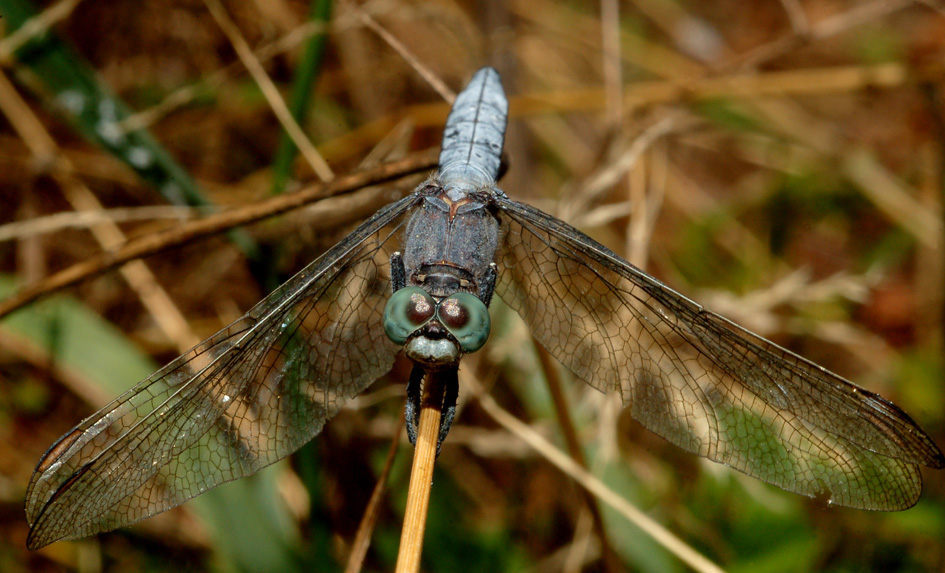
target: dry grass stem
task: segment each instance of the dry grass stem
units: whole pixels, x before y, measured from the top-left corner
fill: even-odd
[[[325,182],[329,181],[335,177],[330,167],[302,130],[288,108],[278,89],[266,73],[262,65],[235,24],[229,17],[219,0],[204,0],[211,13],[230,41],[240,59],[260,88],[278,120],[319,179]]]
[[[225,80],[245,70],[244,66],[237,62],[216,71],[203,78],[199,82],[181,87],[173,91],[157,104],[132,114],[118,122],[118,126],[126,133],[151,126],[173,111],[190,103],[209,87],[215,87],[223,84]],[[266,62],[276,56],[292,49],[314,35],[326,33],[329,27],[325,22],[309,21],[291,31],[281,38],[254,51],[255,58],[261,63]]]
[[[810,23],[803,8],[798,0],[781,0],[781,3],[785,10],[791,23],[792,29],[795,35],[802,36],[806,36],[809,32]]]
[[[722,569],[638,509],[571,458],[556,448],[536,431],[499,406],[492,397],[487,394],[480,392],[481,388],[477,389],[479,403],[489,416],[502,426],[534,448],[539,454],[590,492],[603,502],[618,512],[695,570],[707,573],[722,573]]]
[[[91,212],[64,212],[0,225],[0,242],[2,242],[55,233],[68,229],[85,229],[107,220],[117,223],[121,222],[167,220],[183,221],[195,218],[207,210],[202,208],[169,206],[149,206],[142,207],[107,209]]]
[[[68,18],[76,7],[83,0],[60,0],[21,26],[11,34],[0,40],[0,62],[6,63],[11,61],[13,54],[21,47],[34,38],[42,34],[55,24]]]
[[[435,376],[427,375],[424,381],[423,399],[419,419],[419,423],[410,478],[402,533],[396,568],[396,573],[414,573],[419,571],[428,509],[439,435],[444,387]]]
[[[104,208],[93,192],[75,176],[71,163],[59,153],[55,141],[32,111],[21,98],[4,74],[0,73],[0,107],[24,141],[41,163],[49,163],[52,168],[51,174],[58,184],[61,192],[76,211],[99,213]],[[199,340],[174,302],[143,261],[131,261],[120,269],[120,273],[136,293],[141,301],[165,336],[182,352],[197,344]],[[104,249],[109,249],[125,242],[124,234],[113,220],[103,219],[89,228],[91,233]]]
[[[930,211],[917,200],[915,191],[907,188],[907,184],[897,178],[865,151],[850,153],[841,166],[845,175],[858,184],[860,190],[894,221],[900,224],[903,229],[927,246],[935,248],[942,243],[942,220],[937,214]]]
[[[356,573],[361,571],[378,517],[381,502],[383,499],[390,473],[398,450],[405,418],[402,414],[396,430],[393,435],[383,469],[373,490],[367,506],[365,509],[354,540],[351,549],[344,573]]]
[[[874,0],[874,1],[856,6],[835,16],[819,22],[811,27],[811,34],[816,40],[830,37],[870,22],[874,22],[888,16],[893,13],[909,7],[915,4],[915,0]]]
[[[812,24],[803,12],[795,9],[794,5],[797,0],[782,0],[792,24],[793,33],[760,46],[748,52],[735,56],[717,68],[717,70],[753,68],[788,53],[802,44],[829,38],[863,25],[880,19],[914,4],[912,0],[880,0],[854,7],[850,10]]]
[[[353,2],[345,1],[344,6],[380,37],[395,51],[447,102],[451,104],[457,95],[434,73],[415,56],[406,46],[384,28],[372,17]]]
[[[601,23],[602,65],[606,98],[607,115],[614,131],[619,130],[623,120],[622,107],[622,90],[623,82],[622,78],[621,61],[619,3],[615,0],[603,0],[601,4]]]
[[[556,416],[571,458],[583,468],[588,469],[586,458],[576,431],[560,377],[555,362],[547,351],[536,340],[532,339],[532,345],[535,349],[554,405]],[[599,540],[601,552],[606,570],[616,572],[622,569],[610,543],[605,523],[596,500],[588,490],[584,489],[585,504],[591,518],[591,525]],[[575,535],[578,540],[582,536]]]
[[[337,178],[326,184],[315,185],[291,194],[285,194],[186,224],[176,228],[135,239],[112,251],[108,251],[76,264],[45,279],[40,283],[24,287],[14,295],[0,302],[0,318],[5,315],[41,297],[106,271],[131,260],[155,254],[189,242],[286,212],[323,198],[350,192],[434,167],[438,156],[438,149],[411,155],[402,160],[381,165],[371,170]]]

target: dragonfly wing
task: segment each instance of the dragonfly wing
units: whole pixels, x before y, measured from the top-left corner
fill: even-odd
[[[793,492],[852,507],[891,510],[913,506],[922,488],[918,464],[942,468],[945,459],[930,438],[897,406],[707,310],[674,291],[567,224],[532,207],[498,196],[496,202],[503,212],[506,233],[499,257],[498,295],[522,316],[534,336],[580,379],[605,392],[617,391],[635,419],[652,431],[683,448]]]
[[[28,488],[26,510],[31,529],[28,545],[34,549],[57,540],[82,537],[128,525],[175,506],[219,484],[246,476],[288,455],[319,433],[325,423],[349,400],[390,369],[399,348],[387,338],[380,320],[389,294],[389,254],[399,246],[401,217],[418,201],[413,194],[382,209],[342,241],[262,301],[239,320],[187,352],[79,424],[50,448],[38,465]]]

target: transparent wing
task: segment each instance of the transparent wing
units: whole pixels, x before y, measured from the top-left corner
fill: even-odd
[[[843,506],[888,510],[910,508],[921,492],[920,466],[943,467],[945,459],[929,437],[897,406],[742,328],[677,293],[570,226],[538,210],[498,196],[495,200],[502,210],[507,232],[500,252],[498,295],[521,315],[535,337],[578,377],[604,392],[617,391],[635,419],[654,432],[686,450],[724,464],[782,488]]]
[[[27,495],[27,516],[32,528],[28,543],[32,550],[57,540],[82,537],[128,525],[175,506],[222,483],[247,476],[288,455],[319,433],[325,423],[349,400],[390,369],[399,348],[387,338],[380,321],[389,293],[389,255],[400,243],[399,223],[417,198],[410,196],[386,207],[235,322],[146,379],[67,433],[42,458],[31,480]]]

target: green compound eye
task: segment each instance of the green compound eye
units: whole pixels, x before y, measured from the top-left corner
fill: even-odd
[[[404,344],[410,335],[433,318],[436,312],[436,303],[428,293],[419,287],[404,287],[392,295],[385,307],[383,318],[383,326],[388,337],[396,344]]]
[[[474,352],[481,348],[489,337],[491,326],[489,312],[484,303],[476,296],[466,293],[456,293],[441,302],[436,312],[438,318],[447,330],[456,338],[464,352],[469,353]]]

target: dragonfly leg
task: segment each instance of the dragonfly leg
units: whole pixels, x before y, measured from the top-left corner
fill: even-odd
[[[456,411],[458,395],[458,368],[451,368],[451,369],[437,373],[443,375],[442,383],[445,384],[444,391],[443,402],[441,412],[441,421],[437,446],[437,456],[439,455],[442,444],[446,437],[452,425]]]
[[[406,286],[406,272],[402,254],[401,252],[397,251],[392,253],[390,261],[391,266],[390,277],[392,289],[392,292],[395,293]]]
[[[406,391],[407,397],[405,409],[406,429],[410,443],[414,445],[416,444],[419,423],[421,393],[423,378],[425,374],[424,370],[418,365],[414,364],[408,381]]]
[[[458,368],[452,368],[430,372],[425,372],[419,365],[414,365],[407,386],[407,397],[405,409],[406,427],[410,443],[416,445],[422,397],[422,384],[426,375],[439,377],[437,383],[443,384],[443,399],[440,410],[441,414],[437,446],[437,455],[452,425],[456,412],[458,393]]]
[[[497,265],[491,262],[480,287],[479,298],[488,307],[494,293],[497,277]]]

